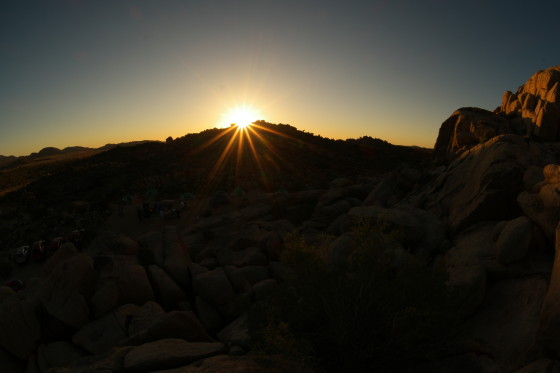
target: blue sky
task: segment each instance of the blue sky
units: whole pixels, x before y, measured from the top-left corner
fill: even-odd
[[[504,90],[514,90],[538,70],[560,64],[560,50],[554,46],[560,30],[556,17],[560,9],[554,2],[478,1],[338,1],[84,0],[4,0],[0,4],[0,154],[23,155],[47,146],[100,146],[106,143],[144,139],[164,139],[223,125],[223,113],[237,105],[250,105],[271,123],[288,123],[300,129],[334,138],[369,136],[382,138],[396,144],[434,146],[440,124],[458,107],[476,106],[491,110],[499,106]]]

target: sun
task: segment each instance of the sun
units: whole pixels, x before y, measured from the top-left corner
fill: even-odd
[[[223,114],[221,122],[225,125],[231,125],[235,124],[240,128],[245,128],[249,126],[254,122],[260,119],[262,119],[259,111],[247,105],[238,105],[233,107],[228,110]]]

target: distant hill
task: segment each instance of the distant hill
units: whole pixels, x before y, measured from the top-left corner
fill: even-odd
[[[392,171],[404,163],[420,169],[430,162],[431,154],[429,150],[393,145],[385,141],[366,136],[356,139],[334,140],[300,130],[287,124],[273,124],[261,121],[246,132],[238,131],[236,127],[207,130],[164,142],[144,141],[121,144],[109,144],[99,149],[87,149],[68,153],[55,148],[45,148],[35,157],[19,157],[12,167],[0,168],[0,209],[4,203],[18,209],[36,211],[35,224],[42,222],[43,227],[56,224],[56,219],[50,219],[44,211],[57,211],[75,201],[85,201],[99,209],[121,200],[124,194],[142,195],[155,191],[160,198],[177,198],[185,193],[201,196],[220,191],[230,192],[237,190],[270,192],[320,188],[333,179],[343,177],[359,180]]]
[[[10,163],[14,162],[17,158],[18,157],[12,156],[4,156],[0,155],[0,168],[10,164]]]

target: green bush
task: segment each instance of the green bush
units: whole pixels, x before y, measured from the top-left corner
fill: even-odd
[[[274,295],[255,307],[250,315],[250,325],[257,347],[269,353],[283,353],[294,358],[294,351],[305,352],[308,356],[298,356],[299,360],[314,361],[319,371],[412,371],[416,364],[427,360],[446,344],[455,321],[452,300],[445,285],[445,276],[403,250],[400,244],[400,233],[388,230],[386,225],[363,220],[355,222],[352,234],[352,253],[346,262],[338,263],[328,263],[327,245],[308,245],[303,238],[296,236],[287,237],[282,260],[291,268],[291,276]]]

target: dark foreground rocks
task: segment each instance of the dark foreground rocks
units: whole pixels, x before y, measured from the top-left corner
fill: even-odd
[[[418,262],[445,274],[444,289],[451,294],[459,294],[453,316],[459,321],[453,341],[417,362],[417,371],[442,372],[555,372],[560,368],[560,163],[559,67],[539,71],[515,93],[505,92],[501,106],[493,112],[474,108],[461,108],[442,124],[435,148],[433,168],[414,169],[404,164],[385,174],[368,177],[335,178],[318,189],[263,193],[251,199],[224,195],[219,208],[210,207],[182,231],[171,224],[133,238],[109,232],[99,235],[84,252],[69,244],[64,245],[43,265],[40,277],[28,280],[24,289],[17,292],[0,286],[0,372],[174,372],[307,372],[312,368],[287,356],[257,354],[249,327],[251,309],[273,295],[293,273],[282,258],[288,237],[299,237],[305,244],[323,248],[323,260],[329,267],[343,266],[355,260],[354,236],[361,221],[374,222],[382,230],[399,233],[399,245],[380,248],[387,271],[398,272],[402,266]],[[342,330],[349,336],[356,330]]]

